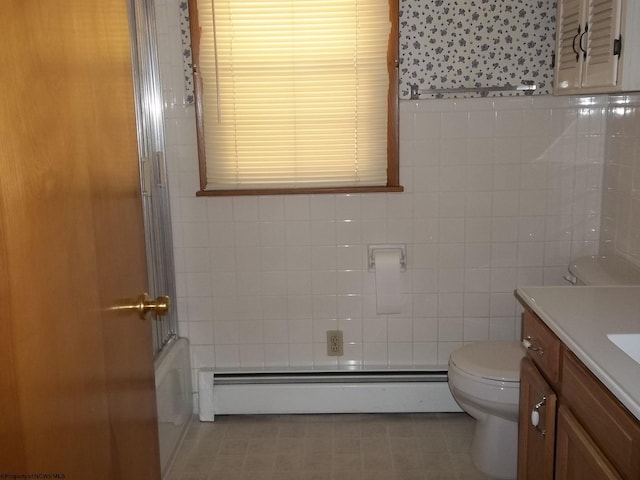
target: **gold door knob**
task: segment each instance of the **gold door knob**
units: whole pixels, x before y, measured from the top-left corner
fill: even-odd
[[[151,299],[146,292],[139,297],[136,309],[138,312],[141,319],[148,319],[150,313],[154,311],[157,316],[163,316],[168,314],[170,307],[170,300],[168,296],[158,296],[155,300]]]
[[[154,300],[149,297],[148,293],[145,292],[139,296],[137,300],[125,300],[119,305],[110,309],[112,310],[125,312],[133,310],[137,312],[141,319],[148,319],[151,312],[155,312],[156,316],[163,316],[168,314],[170,307],[170,300],[168,296],[159,296]]]

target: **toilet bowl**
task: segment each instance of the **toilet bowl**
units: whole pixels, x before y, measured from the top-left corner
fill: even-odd
[[[476,468],[491,478],[507,480],[515,479],[517,475],[517,457],[520,360],[526,354],[519,342],[481,342],[467,345],[453,352],[450,357],[448,382],[453,397],[462,409],[476,420],[471,450],[471,456]],[[571,264],[566,280],[575,285],[613,285],[640,284],[640,269],[618,257],[593,256],[580,258]]]
[[[472,460],[478,469],[493,478],[500,479],[510,479],[515,478],[517,455],[517,428],[519,397],[519,365],[525,351],[519,342],[479,342],[462,347],[452,353],[449,362],[449,386],[453,396],[462,409],[474,418],[476,422],[471,449]]]

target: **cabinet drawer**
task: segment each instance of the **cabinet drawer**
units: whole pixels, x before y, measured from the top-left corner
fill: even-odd
[[[640,478],[640,426],[638,422],[613,396],[579,361],[571,352],[565,352],[563,360],[562,383],[562,395],[577,419],[614,466],[620,472],[624,478],[635,479]]]
[[[537,316],[526,309],[523,319],[522,336],[524,341],[531,342],[526,351],[528,355],[552,384],[557,384],[560,378],[561,344],[560,340],[551,331]]]

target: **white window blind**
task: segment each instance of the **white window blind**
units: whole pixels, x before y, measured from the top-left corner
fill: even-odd
[[[389,74],[387,62],[390,29],[389,0],[197,0],[200,35],[197,69],[201,83],[202,122],[205,148],[207,189],[251,189],[362,186],[384,186],[387,181],[387,138]]]

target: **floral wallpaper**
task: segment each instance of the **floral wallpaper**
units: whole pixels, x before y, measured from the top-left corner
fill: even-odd
[[[465,87],[515,85],[527,80],[535,82],[538,94],[550,94],[552,90],[552,55],[554,43],[556,5],[554,0],[400,0],[400,98],[410,98],[410,84],[418,84],[420,89],[433,89]],[[476,96],[479,94],[466,94],[463,96]],[[514,95],[506,92],[497,95]]]
[[[189,18],[188,5],[187,0],[180,0],[179,6],[180,18],[180,26],[182,43],[185,87],[185,99],[187,104],[194,104],[194,87],[192,69],[192,63],[191,44]]]
[[[467,87],[517,85],[525,81],[533,81],[537,87],[536,94],[550,94],[552,90],[552,54],[554,46],[556,2],[551,0],[400,0],[400,98],[410,98],[410,84],[416,84],[422,89],[463,88]],[[189,103],[193,103],[193,87],[188,5],[186,0],[180,0],[180,17],[184,57],[186,97]],[[454,97],[479,97],[479,93],[449,94]],[[515,95],[515,92],[501,92],[494,95]]]

